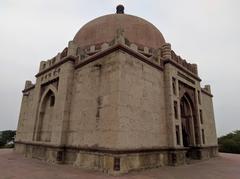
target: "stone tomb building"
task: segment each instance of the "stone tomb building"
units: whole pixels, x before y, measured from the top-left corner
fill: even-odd
[[[83,26],[64,50],[51,59],[40,63],[39,71],[36,75],[36,83],[34,84],[30,81],[26,81],[22,102],[15,144],[15,151],[24,154],[28,157],[38,158],[49,162],[71,164],[77,167],[98,170],[114,175],[128,172],[132,170],[151,168],[167,165],[179,165],[195,159],[207,159],[217,155],[217,141],[211,92],[209,84],[202,88],[200,84],[201,80],[198,74],[197,65],[189,63],[174,53],[170,44],[166,42],[160,31],[148,21],[135,16],[124,14],[124,8],[120,4],[117,8],[117,13],[103,16],[95,19]]]

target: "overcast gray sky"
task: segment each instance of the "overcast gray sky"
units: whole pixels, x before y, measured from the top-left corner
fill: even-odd
[[[11,129],[16,129],[19,113],[22,95],[21,90],[23,89],[25,81],[29,79],[35,81],[34,75],[37,73],[40,61],[50,59],[65,48],[70,40],[72,40],[75,34],[85,23],[94,18],[106,14],[115,13],[115,6],[121,3],[125,5],[125,13],[131,14],[142,17],[151,22],[161,31],[167,42],[171,43],[174,51],[192,63],[197,63],[199,68],[199,75],[203,79],[202,84],[211,84],[214,97],[215,117],[218,136],[240,128],[240,92],[240,44],[240,0],[197,0],[199,1],[188,0],[90,0],[0,0],[0,7],[0,98],[0,130]]]

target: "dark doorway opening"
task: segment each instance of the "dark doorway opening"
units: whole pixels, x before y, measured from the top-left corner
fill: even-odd
[[[182,132],[182,136],[183,146],[185,147],[189,147],[194,146],[195,142],[194,137],[194,129],[193,112],[193,106],[190,98],[185,94],[181,99],[180,104],[181,114]]]

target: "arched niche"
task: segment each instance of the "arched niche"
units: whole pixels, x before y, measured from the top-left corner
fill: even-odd
[[[51,142],[52,131],[54,110],[56,95],[56,91],[54,87],[50,86],[50,87],[46,89],[46,90],[43,94],[41,99],[40,102],[38,113],[37,127],[36,134],[36,140],[38,141],[47,142]]]
[[[183,146],[186,147],[190,147],[195,146],[198,141],[197,136],[198,138],[198,130],[195,112],[195,107],[193,102],[189,94],[187,93],[186,93],[181,97],[180,104],[181,119],[182,129],[182,136]]]

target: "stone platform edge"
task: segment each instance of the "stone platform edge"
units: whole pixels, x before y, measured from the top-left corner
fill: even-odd
[[[157,168],[163,166],[174,166],[186,164],[190,160],[203,160],[218,156],[218,146],[209,146],[189,148],[166,148],[168,147],[156,148],[130,149],[126,150],[119,150],[100,148],[86,147],[82,147],[59,145],[46,144],[46,143],[15,141],[15,152],[22,154],[29,158],[35,158],[46,161],[50,163],[65,164],[69,164],[80,168],[100,171],[106,173],[110,175],[119,175],[127,173],[131,171],[138,170],[142,170],[152,168]]]

